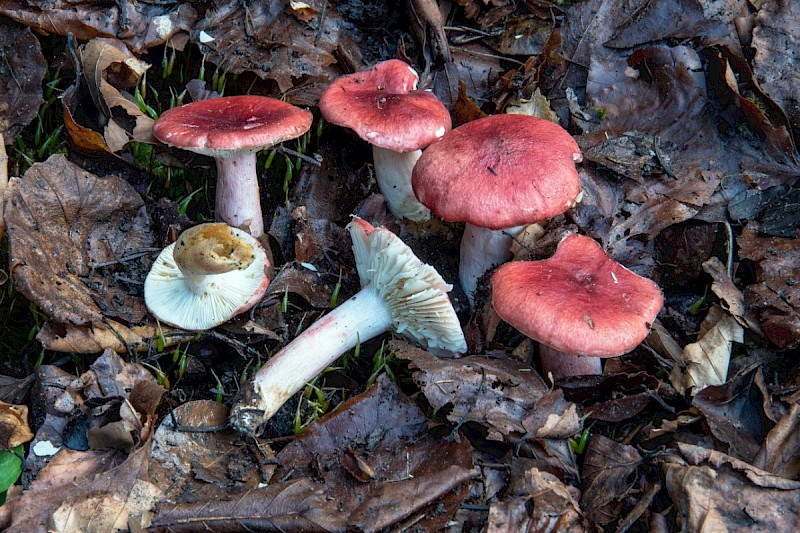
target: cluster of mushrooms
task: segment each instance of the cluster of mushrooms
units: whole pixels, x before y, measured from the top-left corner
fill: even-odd
[[[558,379],[575,375],[601,373],[601,358],[618,356],[634,349],[645,337],[664,300],[657,285],[612,260],[593,239],[577,234],[567,234],[552,257],[538,261],[509,261],[511,241],[521,229],[563,213],[579,200],[582,186],[574,163],[582,160],[578,145],[564,129],[549,121],[525,115],[492,115],[451,129],[450,114],[431,92],[417,89],[418,74],[402,60],[388,60],[364,71],[337,79],[322,95],[318,106],[328,122],[350,128],[372,145],[376,180],[391,212],[399,219],[422,221],[434,215],[448,222],[465,222],[459,265],[459,280],[471,303],[479,278],[491,268],[492,304],[498,316],[539,343],[543,371]],[[215,208],[218,223],[201,224],[184,232],[158,256],[145,282],[145,302],[151,313],[162,322],[187,330],[208,330],[255,306],[267,291],[270,262],[258,239],[264,232],[255,162],[258,151],[305,133],[313,122],[311,113],[276,99],[259,96],[237,96],[198,101],[165,112],[155,124],[154,135],[165,144],[214,157],[219,169]],[[309,327],[261,367],[230,414],[232,427],[252,436],[292,395],[349,349],[390,329],[437,353],[461,354],[467,350],[464,334],[447,294],[452,289],[430,265],[422,263],[402,240],[388,230],[356,217],[348,224],[362,290]]]

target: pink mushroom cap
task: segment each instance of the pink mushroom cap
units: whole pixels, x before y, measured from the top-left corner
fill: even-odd
[[[321,95],[319,107],[325,119],[332,123],[352,129],[364,140],[379,147],[398,152],[409,152],[424,148],[438,139],[452,127],[448,109],[430,92],[416,89],[419,78],[416,72],[403,61],[393,59],[379,63],[367,70],[338,78]]]
[[[570,134],[558,125],[547,120],[525,115],[502,114],[484,117],[455,128],[425,150],[413,169],[412,184],[417,198],[439,217],[448,222],[467,222],[476,226],[496,230],[543,221],[566,211],[576,202],[581,190],[580,180],[574,163],[581,160],[580,148]]]
[[[274,98],[254,95],[243,95],[200,100],[168,110],[159,117],[154,126],[153,132],[156,138],[169,145],[213,157],[225,157],[239,153],[254,152],[299,136],[306,132],[312,124],[313,116],[310,112]]]
[[[498,316],[529,337],[558,350],[580,356],[613,357],[629,352],[643,341],[663,304],[662,292],[653,281],[635,274],[609,257],[597,242],[590,238],[576,234],[570,234],[561,241],[555,254],[546,260],[510,262],[499,267],[492,277],[493,305]]]

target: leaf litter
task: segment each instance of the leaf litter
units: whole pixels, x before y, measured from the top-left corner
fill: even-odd
[[[185,377],[165,396],[147,369],[107,352],[79,379],[55,366],[39,366],[30,394],[35,423],[20,494],[13,490],[1,516],[11,531],[48,526],[68,529],[235,530],[258,528],[371,531],[392,527],[439,530],[456,522],[462,530],[508,531],[684,528],[784,530],[796,522],[798,392],[789,355],[800,343],[797,285],[797,134],[800,117],[793,59],[800,32],[792,3],[588,0],[564,6],[541,2],[461,2],[448,8],[426,0],[410,2],[408,12],[386,4],[316,1],[301,3],[141,3],[10,2],[3,5],[2,42],[31,42],[5,54],[19,81],[0,93],[1,124],[7,144],[36,117],[45,65],[34,33],[74,34],[83,72],[61,98],[69,138],[75,147],[132,161],[130,140],[150,142],[151,120],[128,93],[148,67],[153,47],[200,52],[209,69],[250,82],[252,89],[312,108],[333,78],[393,56],[420,66],[421,86],[433,88],[459,124],[492,113],[543,109],[575,135],[585,159],[579,169],[585,197],[570,213],[517,242],[517,257],[547,256],[564,230],[587,232],[628,268],[657,279],[668,300],[646,343],[620,359],[606,361],[604,375],[549,383],[537,374],[537,347],[492,315],[488,283],[473,314],[461,307],[471,352],[458,359],[443,359],[395,339],[387,345],[405,391],[418,392],[413,403],[382,374],[373,387],[351,398],[292,438],[288,430],[248,443],[225,427],[227,408],[205,392],[186,402],[192,386]],[[410,225],[393,220],[374,191],[368,150],[352,137],[327,126],[313,159],[290,184],[269,230],[279,269],[266,301],[247,318],[210,334],[220,345],[161,328],[148,317],[140,287],[152,255],[192,221],[175,223],[153,197],[139,195],[122,177],[93,173],[57,155],[10,179],[5,201],[12,283],[47,316],[38,338],[47,349],[96,354],[106,348],[155,363],[154,347],[182,343],[194,364],[224,373],[213,390],[227,403],[237,382],[230,363],[202,361],[202,353],[236,353],[246,359],[271,353],[318,316],[356,290],[357,282],[343,226],[352,212],[395,229],[451,280],[460,226],[438,223]],[[319,392],[336,403],[363,388],[369,374],[338,368],[325,377],[338,385]],[[204,80],[184,80],[212,95]]]

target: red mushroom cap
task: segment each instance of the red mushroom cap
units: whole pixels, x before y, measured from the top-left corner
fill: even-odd
[[[321,96],[319,106],[324,118],[332,123],[352,129],[363,139],[376,146],[399,152],[408,152],[424,148],[438,139],[452,127],[448,109],[430,92],[416,89],[419,77],[416,72],[403,61],[392,59],[377,64],[368,70],[341,77],[334,81]]]
[[[652,281],[637,275],[609,257],[597,242],[590,238],[576,234],[570,234],[561,241],[555,254],[546,260],[508,263],[498,268],[492,277],[493,305],[498,316],[529,337],[561,351],[583,356],[612,357],[629,352],[647,336],[652,323],[664,303],[660,288]]]
[[[424,151],[413,170],[412,185],[417,198],[441,219],[452,222],[467,222],[487,229],[501,229],[543,221],[564,212],[574,204],[580,192],[580,181],[574,162],[581,159],[579,147],[572,137],[560,126],[547,120],[525,115],[502,114],[485,117],[457,127]]]
[[[309,129],[313,119],[310,112],[271,97],[250,95],[215,98],[198,101],[171,109],[162,114],[154,125],[153,132],[156,138],[169,145],[214,157],[246,152],[255,152],[267,147],[299,136]]]

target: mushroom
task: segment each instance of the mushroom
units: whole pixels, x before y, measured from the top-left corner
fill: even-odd
[[[246,388],[242,400],[234,406],[230,419],[232,426],[244,434],[255,435],[261,426],[292,396],[308,382],[348,350],[392,328],[398,333],[429,349],[454,353],[465,352],[466,344],[459,322],[447,294],[451,288],[431,266],[421,262],[399,237],[382,227],[375,228],[362,219],[355,217],[348,226],[353,242],[354,255],[362,289],[338,307],[315,322],[299,336],[273,356],[260,368]]]
[[[417,90],[418,74],[404,61],[394,59],[379,63],[368,70],[338,78],[322,94],[319,103],[320,111],[329,122],[352,129],[363,139],[372,145],[376,181],[394,217],[422,221],[430,219],[430,211],[417,200],[411,187],[411,172],[423,149],[444,135],[452,127],[448,109],[429,91]]]
[[[580,180],[574,163],[582,159],[578,145],[565,130],[555,123],[531,116],[506,114],[488,116],[462,125],[445,134],[442,139],[426,149],[413,169],[412,184],[418,199],[438,216],[448,222],[466,222],[460,250],[459,276],[463,289],[472,304],[478,280],[489,269],[510,259],[512,236],[527,225],[543,221],[564,212],[576,203],[581,191]]]
[[[643,341],[663,304],[662,292],[653,281],[635,274],[609,257],[597,242],[586,236],[570,233],[560,242],[554,256],[538,261],[517,261],[501,265],[492,276],[492,304],[498,316],[522,332],[540,343],[540,355],[544,374],[552,373],[554,380],[577,375],[602,373],[600,358],[616,357],[630,351]]]
[[[280,100],[263,96],[246,95],[215,98],[198,101],[171,109],[162,114],[154,125],[153,132],[156,138],[168,145],[213,157],[216,161],[218,176],[215,205],[216,219],[232,226],[248,229],[251,235],[258,237],[263,234],[264,224],[262,216],[256,166],[256,153],[263,149],[299,136],[308,131],[313,118],[311,113]]]
[[[267,255],[258,240],[246,232],[223,223],[208,223],[195,226],[181,233],[176,242],[169,245],[159,254],[145,280],[144,289],[145,304],[152,315],[161,321],[182,329],[198,331],[212,328],[253,307],[263,296],[269,283],[268,272],[270,265]]]

